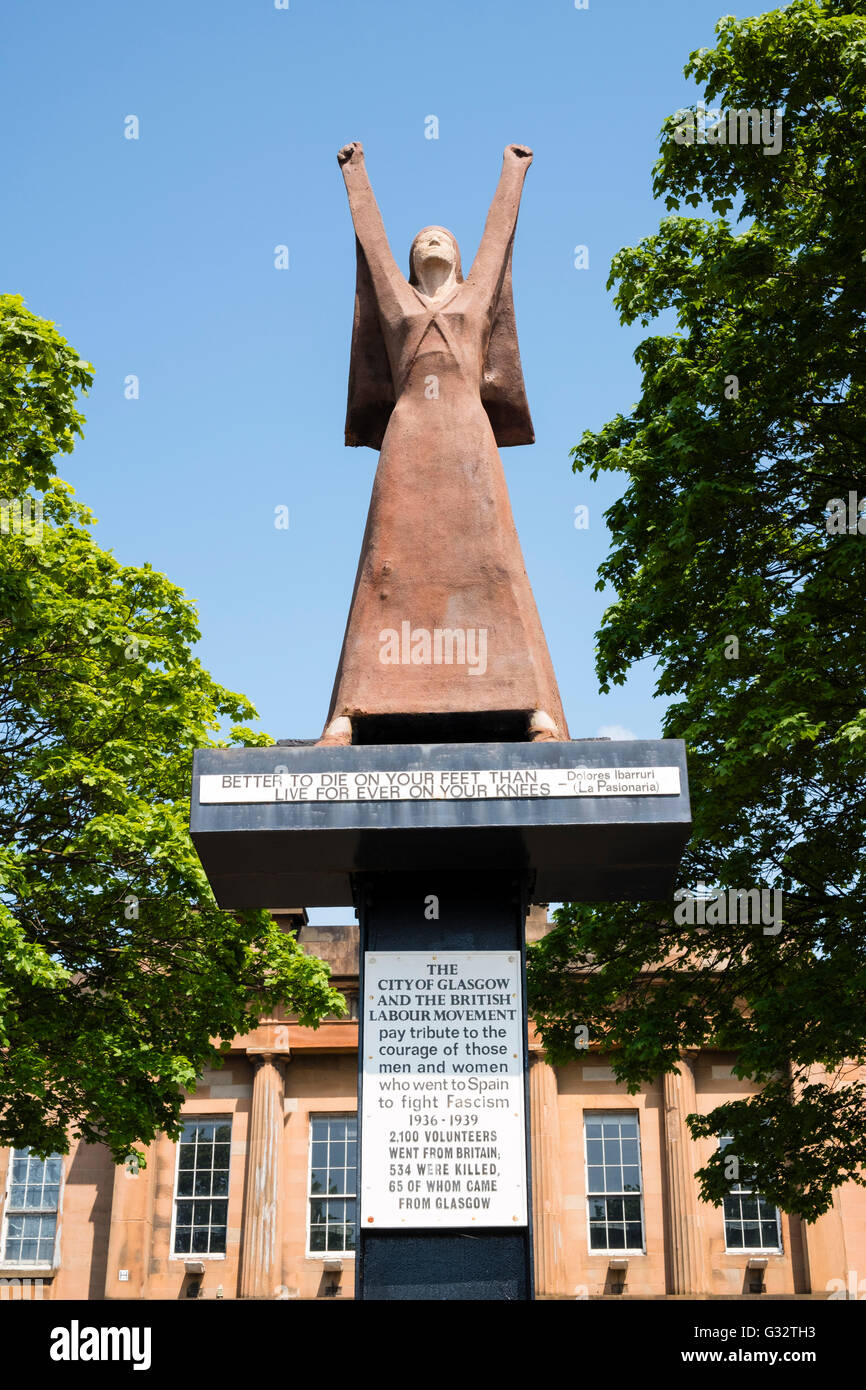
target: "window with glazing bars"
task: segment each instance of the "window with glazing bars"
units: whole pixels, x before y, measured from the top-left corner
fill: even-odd
[[[63,1162],[62,1155],[53,1155],[46,1159],[39,1159],[25,1147],[13,1150],[4,1226],[2,1261],[26,1264],[52,1264],[54,1256]]]
[[[226,1246],[231,1138],[231,1122],[223,1120],[190,1120],[185,1123],[179,1146],[175,1201],[175,1226],[173,1248],[174,1254],[226,1254]]]
[[[356,1220],[357,1143],[357,1117],[353,1115],[311,1116],[310,1184],[309,1189],[309,1249],[311,1253],[326,1252],[350,1252],[355,1250]]]
[[[738,1160],[730,1179],[729,1195],[723,1199],[726,1250],[730,1251],[747,1250],[781,1250],[781,1232],[779,1210],[754,1191],[747,1171],[741,1171]],[[720,1149],[726,1149],[732,1142],[732,1136],[723,1134],[720,1138]],[[736,1157],[730,1154],[728,1161]]]
[[[635,1112],[610,1113],[602,1112],[585,1112],[585,1129],[589,1249],[603,1251],[644,1251],[642,1188],[638,1118]]]

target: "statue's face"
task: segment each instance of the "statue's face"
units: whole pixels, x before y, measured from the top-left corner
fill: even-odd
[[[431,264],[446,265],[450,272],[457,264],[457,249],[453,237],[443,229],[431,226],[419,233],[413,245],[413,267],[416,277],[420,278],[426,265]]]

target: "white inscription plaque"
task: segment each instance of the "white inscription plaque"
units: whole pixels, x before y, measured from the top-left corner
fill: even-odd
[[[523,798],[541,799],[583,797],[680,795],[680,773],[676,766],[642,767],[615,768],[532,768],[467,770],[445,769],[432,770],[292,773],[288,772],[224,774],[203,774],[199,780],[199,804],[277,802],[337,802],[424,801]]]
[[[372,952],[365,955],[361,1224],[364,1229],[435,1227],[514,1227],[527,1225],[523,1042],[519,952]]]

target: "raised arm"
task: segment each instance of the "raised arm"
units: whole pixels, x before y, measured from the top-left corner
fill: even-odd
[[[338,160],[341,165],[355,231],[369,267],[379,307],[386,313],[399,307],[400,290],[406,282],[391,252],[384,226],[366,171],[363,148],[360,142],[351,142],[339,151]]]
[[[509,145],[505,150],[499,183],[490,206],[483,235],[469,275],[467,279],[495,302],[507,267],[508,255],[515,231],[524,179],[532,158],[532,151],[522,145]]]

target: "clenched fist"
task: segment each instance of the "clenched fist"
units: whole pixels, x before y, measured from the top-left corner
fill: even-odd
[[[338,160],[341,166],[353,160],[358,161],[363,159],[363,147],[360,142],[355,141],[349,143],[342,147],[338,153]]]

